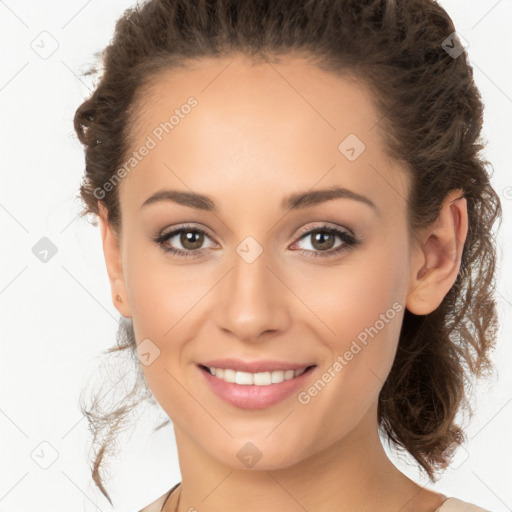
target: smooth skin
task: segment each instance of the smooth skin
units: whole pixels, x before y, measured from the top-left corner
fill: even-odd
[[[385,454],[377,430],[377,399],[395,356],[405,308],[420,316],[435,311],[456,280],[468,225],[466,200],[458,189],[448,195],[436,223],[420,234],[420,243],[408,242],[406,204],[410,185],[407,168],[387,156],[378,123],[381,118],[366,87],[358,81],[322,71],[299,56],[286,56],[278,63],[253,63],[241,55],[215,59],[202,59],[185,69],[169,70],[152,80],[152,88],[144,93],[133,120],[134,152],[154,129],[193,95],[199,103],[118,185],[122,222],[119,238],[107,222],[105,209],[100,202],[101,235],[114,304],[122,315],[133,319],[137,343],[149,338],[161,353],[143,372],[152,393],[174,424],[182,480],[179,511],[224,512],[329,512],[336,511],[433,512],[447,497],[426,489],[401,473]],[[206,386],[197,364],[211,358],[276,359],[318,365],[302,390],[307,390],[351,345],[357,336],[396,304],[402,308],[307,405],[299,402],[296,394],[269,408],[254,410],[241,409],[225,403]],[[345,187],[372,200],[376,208],[351,198],[339,198],[291,211],[282,210],[281,201],[290,194],[333,187]],[[213,213],[166,200],[141,207],[148,197],[165,188],[208,195],[218,208]],[[186,259],[167,253],[153,238],[186,223],[209,233],[199,243],[178,235],[162,244],[197,254]],[[325,225],[353,234],[360,243],[331,256],[327,255],[346,242],[325,232],[323,241],[299,233]],[[350,134],[355,134],[367,147],[355,161],[348,160],[337,147]],[[250,264],[235,249],[250,235],[264,251]],[[263,454],[260,460],[249,469],[236,455],[249,441]]]

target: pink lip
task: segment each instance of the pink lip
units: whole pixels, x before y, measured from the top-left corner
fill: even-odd
[[[201,362],[200,364],[214,368],[231,369],[253,373],[283,370],[281,371],[292,370],[298,370],[312,365],[315,363],[291,363],[287,361],[269,360],[245,361],[234,358],[225,358]]]
[[[228,403],[236,407],[244,409],[262,409],[278,403],[298,391],[310,374],[314,371],[316,367],[310,368],[298,377],[278,383],[274,383],[266,386],[248,385],[242,385],[234,383],[229,383],[212,375],[205,369],[198,366],[199,371],[202,373],[211,390],[219,397]],[[217,368],[222,367],[211,365]]]

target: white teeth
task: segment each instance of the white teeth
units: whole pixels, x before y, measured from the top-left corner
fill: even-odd
[[[297,370],[296,369],[295,374],[294,376],[296,377],[301,375],[305,372],[306,368],[302,368],[304,369]]]
[[[224,369],[223,375],[222,379],[228,382],[233,383],[236,381],[236,371],[231,369]]]
[[[282,382],[285,380],[290,380],[301,375],[305,372],[306,368],[296,370],[278,371],[254,373],[232,370],[234,369],[225,369],[208,367],[212,375],[227,382],[245,385],[254,385],[263,386]]]
[[[246,372],[236,371],[235,382],[238,384],[248,385],[252,385],[253,383],[253,374]]]

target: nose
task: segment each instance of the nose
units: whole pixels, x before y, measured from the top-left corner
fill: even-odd
[[[216,297],[215,324],[224,334],[228,333],[240,340],[248,342],[255,342],[267,339],[270,334],[276,335],[284,331],[289,327],[290,319],[289,305],[290,295],[293,295],[279,277],[279,272],[269,267],[266,253],[262,252],[252,263],[235,253],[233,267],[218,288],[218,297]]]

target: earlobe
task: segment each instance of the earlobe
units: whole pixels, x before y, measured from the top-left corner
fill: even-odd
[[[458,189],[450,192],[445,199],[438,217],[434,224],[426,230],[420,245],[416,247],[411,264],[411,273],[409,290],[406,300],[406,308],[412,313],[418,315],[425,315],[430,313],[438,307],[455,282],[460,269],[462,253],[468,230],[467,199],[463,197],[463,191]]]
[[[130,318],[131,314],[127,298],[126,288],[123,270],[119,240],[108,221],[107,208],[98,200],[99,213],[98,217],[100,225],[102,243],[107,273],[109,278],[113,303],[118,311],[125,317]]]

